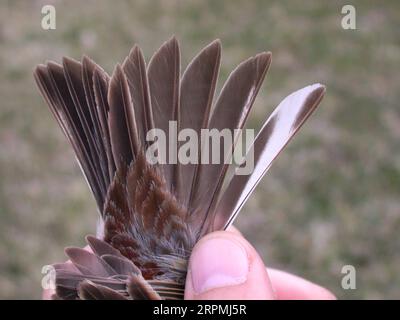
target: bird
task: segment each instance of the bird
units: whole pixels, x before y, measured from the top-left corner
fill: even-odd
[[[61,64],[51,61],[35,66],[34,78],[40,92],[73,149],[77,160],[97,204],[99,219],[96,235],[85,236],[90,250],[68,246],[65,250],[70,262],[53,264],[55,272],[55,292],[52,299],[163,300],[183,299],[188,262],[192,249],[199,239],[210,232],[227,229],[233,222],[246,201],[278,155],[321,102],[326,90],[324,85],[317,83],[307,86],[288,95],[265,121],[245,155],[243,161],[253,158],[253,170],[248,174],[236,174],[240,164],[224,163],[154,163],[148,159],[147,152],[153,144],[148,138],[153,129],[163,129],[169,139],[168,126],[171,121],[176,121],[178,130],[189,129],[199,135],[204,129],[231,130],[233,138],[228,147],[230,158],[237,148],[239,137],[236,131],[243,129],[271,63],[271,52],[262,52],[241,62],[229,75],[218,95],[215,94],[221,61],[221,41],[217,39],[206,46],[193,58],[181,75],[180,48],[178,41],[174,35],[155,52],[147,64],[140,46],[135,45],[122,63],[116,64],[112,76],[85,54],[80,61],[64,56]],[[206,151],[200,145],[198,158]],[[183,142],[174,140],[179,147]],[[233,166],[233,174],[227,174]]]

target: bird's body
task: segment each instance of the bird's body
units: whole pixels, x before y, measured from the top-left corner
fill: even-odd
[[[242,129],[270,64],[271,53],[262,53],[243,62],[230,75],[214,105],[213,100],[219,70],[221,51],[220,41],[215,41],[202,50],[189,64],[181,79],[179,44],[173,37],[155,53],[147,68],[141,50],[135,45],[123,65],[117,65],[112,77],[86,56],[80,62],[64,57],[62,66],[52,62],[36,67],[35,78],[40,90],[57,120],[74,149],[79,163],[96,200],[102,221],[98,237],[88,236],[87,240],[92,252],[77,248],[67,248],[66,252],[72,263],[56,264],[56,299],[179,299],[183,296],[188,258],[195,243],[209,231],[224,229],[229,226],[254,188],[281,150],[319,103],[325,90],[323,86],[317,84],[300,90],[287,97],[265,123],[250,150],[254,156],[254,171],[248,176],[235,175],[223,189],[228,168],[226,163],[211,164],[151,163],[145,153],[151,144],[147,138],[152,129],[161,129],[168,134],[168,124],[175,120],[179,130],[190,128],[198,135],[202,129],[233,130]],[[239,138],[234,133],[230,148],[231,155]],[[200,145],[198,158],[203,150]],[[175,140],[176,145],[183,143]]]

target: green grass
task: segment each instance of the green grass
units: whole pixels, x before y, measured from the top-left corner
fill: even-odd
[[[40,7],[53,1],[2,1],[0,7],[0,298],[40,298],[41,266],[64,259],[63,248],[67,245],[82,246],[84,234],[94,232],[97,212],[95,205],[68,145],[39,94],[32,77],[33,66],[48,59],[59,61],[64,54],[79,59],[84,52],[111,71],[116,61],[122,61],[135,42],[142,47],[147,58],[165,40],[175,33],[181,43],[183,68],[195,53],[215,38],[222,39],[223,49],[220,88],[230,71],[242,60],[260,51],[269,50],[273,52],[273,63],[256,103],[249,125],[257,128],[283,97],[296,89],[314,82],[326,83],[328,90],[322,105],[266,176],[237,220],[237,225],[259,251],[268,266],[285,269],[326,286],[341,298],[400,298],[400,241],[398,233],[400,226],[400,115],[399,103],[400,26],[398,1],[352,1],[357,11],[357,30],[342,30],[340,23],[342,2],[307,1],[305,5],[292,1],[113,1],[56,1],[57,30],[45,31],[40,28]],[[345,291],[340,286],[342,265],[353,264],[357,271],[357,289]]]

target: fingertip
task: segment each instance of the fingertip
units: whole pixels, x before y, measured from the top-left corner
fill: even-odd
[[[242,234],[235,226],[232,225],[230,226],[225,230],[233,233],[234,233],[240,236],[244,236]]]
[[[242,237],[236,232],[218,231],[207,235],[197,243],[192,252],[189,263],[185,294],[185,299],[272,299],[274,295],[264,264],[253,247]]]
[[[279,270],[268,268],[268,273],[273,287],[276,293],[278,300],[336,300],[335,295],[325,288],[321,286],[295,275]]]

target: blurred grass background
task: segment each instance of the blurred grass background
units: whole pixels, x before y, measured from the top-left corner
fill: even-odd
[[[199,1],[93,1],[33,1],[1,0],[0,5],[0,293],[0,298],[40,298],[41,267],[45,264],[64,260],[63,249],[66,245],[84,246],[84,234],[95,232],[96,208],[70,148],[35,86],[32,75],[33,66],[48,59],[60,61],[64,54],[79,59],[83,53],[88,54],[111,73],[115,62],[121,62],[135,42],[142,47],[147,59],[173,33],[181,42],[182,70],[197,51],[215,38],[221,38],[223,46],[222,65],[219,88],[231,70],[242,60],[260,51],[269,50],[273,52],[273,62],[250,119],[250,126],[257,128],[284,96],[310,83],[319,82],[326,84],[328,91],[322,105],[274,165],[238,218],[237,225],[262,255],[267,265],[292,272],[326,286],[340,298],[400,298],[400,107],[400,1],[350,1],[357,9],[357,30],[342,30],[341,25],[341,7],[349,1]],[[46,31],[41,28],[41,6],[54,3],[57,11],[57,30]],[[354,265],[357,271],[357,290],[341,289],[341,267],[348,264]]]

